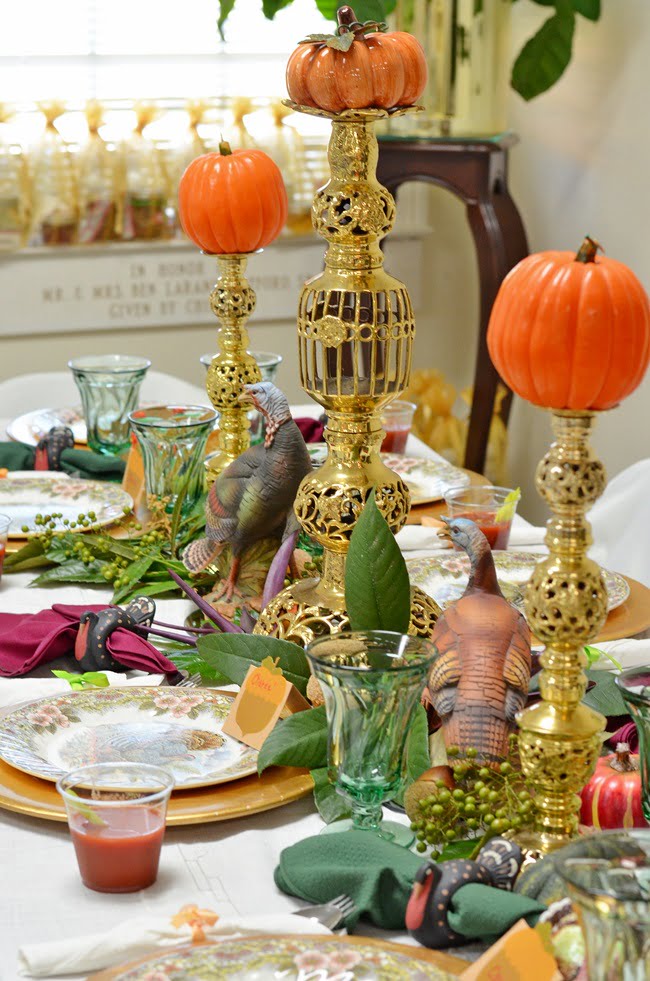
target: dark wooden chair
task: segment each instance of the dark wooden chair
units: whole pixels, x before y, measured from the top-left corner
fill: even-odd
[[[395,196],[400,185],[410,181],[425,181],[444,187],[464,202],[477,253],[480,284],[480,318],[474,380],[474,390],[464,462],[467,468],[481,473],[484,469],[488,437],[499,377],[489,358],[486,336],[490,312],[500,284],[509,270],[528,254],[527,238],[521,217],[508,189],[508,152],[517,141],[516,134],[508,133],[491,138],[478,139],[429,139],[380,137],[378,178]],[[509,391],[501,406],[501,416],[507,425],[513,395]]]

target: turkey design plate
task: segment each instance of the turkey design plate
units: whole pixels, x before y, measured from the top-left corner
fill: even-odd
[[[406,560],[411,583],[420,587],[444,609],[461,596],[467,586],[470,564],[466,555],[455,552],[448,555]],[[492,553],[499,583],[505,598],[524,613],[524,588],[541,556],[533,553],[497,550]],[[630,594],[630,588],[624,577],[603,569],[608,598],[608,607],[610,611],[623,604]]]
[[[400,476],[406,483],[411,493],[411,504],[416,505],[429,503],[443,499],[448,490],[454,487],[464,487],[469,485],[470,479],[468,474],[444,460],[408,456],[404,454],[382,453],[381,458],[383,463]],[[319,467],[325,462],[327,455],[327,443],[314,443],[307,446],[314,466]]]
[[[57,480],[50,475],[46,477],[32,476],[15,479],[9,476],[0,480],[0,513],[8,515],[11,519],[9,538],[24,538],[38,529],[34,521],[37,515],[55,512],[71,522],[76,522],[80,513],[94,512],[96,516],[93,523],[95,527],[107,525],[123,516],[125,507],[129,512],[134,504],[131,496],[115,484],[63,476]],[[22,531],[24,525],[29,531]]]
[[[31,411],[20,416],[11,421],[7,427],[7,434],[10,439],[34,446],[55,426],[67,426],[72,430],[75,444],[87,444],[87,433],[85,421],[79,407],[54,409],[47,408]]]
[[[9,764],[34,776],[54,781],[76,767],[103,762],[136,762],[161,766],[174,775],[177,789],[210,786],[256,773],[257,752],[222,733],[222,726],[232,703],[232,697],[209,689],[141,688],[118,689],[109,687],[68,693],[39,700],[21,708],[0,722],[0,757]]]
[[[180,948],[148,958],[137,965],[114,968],[92,976],[97,981],[188,981],[191,977],[201,981],[242,981],[246,979],[300,981],[405,981],[450,981],[451,975],[430,961],[440,955],[430,951],[374,941],[368,938],[325,938],[318,936],[299,936],[295,937],[259,937],[225,940],[217,944]]]

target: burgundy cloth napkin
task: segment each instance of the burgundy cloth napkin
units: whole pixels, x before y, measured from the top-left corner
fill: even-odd
[[[51,609],[43,610],[35,614],[22,614],[0,613],[0,676],[13,677],[24,675],[41,664],[73,653],[81,616],[85,612],[100,612],[108,605],[80,606],[54,604]],[[174,664],[145,639],[126,629],[118,628],[109,637],[107,647],[114,659],[128,669],[135,669],[153,673],[176,674],[177,670]]]
[[[294,420],[301,432],[306,443],[316,443],[323,441],[324,423],[319,419],[315,419],[307,417],[299,417]]]

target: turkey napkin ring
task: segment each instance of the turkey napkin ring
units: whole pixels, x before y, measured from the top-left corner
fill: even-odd
[[[75,644],[75,657],[83,671],[108,670],[122,672],[128,669],[113,658],[108,648],[108,639],[113,632],[119,628],[137,632],[137,628],[142,626],[151,627],[156,611],[155,601],[147,597],[136,597],[123,609],[119,607],[110,607],[97,613],[88,611],[82,614]]]
[[[74,438],[72,430],[66,426],[55,426],[50,429],[48,434],[40,439],[36,448],[34,462],[34,471],[61,471],[61,455],[65,449],[74,448]]]

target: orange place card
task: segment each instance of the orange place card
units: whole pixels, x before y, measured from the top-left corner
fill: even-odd
[[[558,968],[556,960],[546,947],[541,933],[527,925],[524,920],[520,920],[461,975],[461,981],[561,981],[562,976]]]
[[[284,678],[282,671],[271,657],[266,657],[258,667],[251,666],[223,724],[223,732],[256,749],[260,749],[264,741],[275,725],[293,689],[293,685]]]

